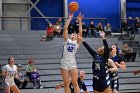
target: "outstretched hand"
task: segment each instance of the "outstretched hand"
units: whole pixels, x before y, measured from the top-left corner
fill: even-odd
[[[78,20],[81,21],[82,21],[82,20],[84,16],[81,12],[80,12],[78,16],[77,17]]]
[[[56,90],[61,88],[61,86],[60,85],[56,85],[55,88]]]
[[[101,38],[105,38],[105,33],[103,31],[99,31],[99,35]]]
[[[82,37],[79,35],[77,35],[77,39],[83,42],[84,41]]]
[[[74,15],[71,11],[69,14],[69,18],[73,18],[73,14]]]

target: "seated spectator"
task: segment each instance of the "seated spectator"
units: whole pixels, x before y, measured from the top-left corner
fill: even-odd
[[[140,33],[140,19],[138,18],[137,17],[135,24],[135,29],[137,33]]]
[[[31,74],[31,82],[33,83],[34,87],[35,90],[37,87],[37,83],[39,87],[40,88],[44,88],[41,86],[41,82],[39,73],[37,71],[37,67],[36,69],[34,66],[33,71]]]
[[[41,35],[41,41],[46,41],[54,39],[53,38],[53,33],[54,29],[52,24],[49,24],[46,30],[46,35]]]
[[[104,29],[101,22],[99,22],[97,28],[96,26],[96,30],[94,30],[95,36],[95,37],[99,37],[99,32],[102,31],[100,32],[104,31]]]
[[[83,71],[79,71],[78,84],[80,89],[83,89],[84,93],[89,93],[89,91],[88,91],[86,86],[84,82],[85,76],[85,72]],[[69,85],[71,92],[72,93],[74,93],[74,88],[71,80],[70,79],[70,84]],[[63,85],[64,87],[64,83],[63,82],[61,83],[56,85],[55,88],[56,89],[60,89]]]
[[[64,24],[63,23],[62,18],[58,18],[58,22],[61,26],[62,30],[61,28],[61,34],[60,32],[61,36],[62,36]]]
[[[25,80],[24,76],[21,71],[22,67],[21,63],[20,65],[19,63],[17,66],[17,72],[18,78],[14,78],[15,83],[19,89],[20,88],[25,89],[26,86],[28,82],[29,81]]]
[[[53,35],[54,29],[52,24],[48,24],[50,25],[47,27],[47,31],[46,40],[52,40],[53,39]]]
[[[31,59],[30,59],[26,68],[26,75],[29,79],[30,81],[31,79],[31,75],[33,71],[34,66],[35,68],[34,61]]]
[[[128,22],[127,24],[127,20],[122,20],[121,26],[122,32],[122,33],[126,33],[129,34],[129,27],[130,29]]]
[[[82,27],[83,33],[83,37],[87,37],[88,32],[87,34],[87,28],[84,21],[83,23],[82,21]]]
[[[128,45],[129,44],[125,43],[124,42],[123,47],[121,51],[121,53],[124,57],[125,61],[128,61],[129,62],[131,58],[131,62],[132,60],[134,63],[137,53],[132,51],[134,50],[132,48],[128,47]]]
[[[104,29],[106,36],[112,37],[111,36],[111,26],[108,22],[104,27]]]
[[[54,33],[53,33],[55,37],[57,35],[59,38],[61,35],[62,28],[58,21],[57,21],[55,25],[54,26]]]
[[[71,22],[68,27],[68,34],[70,34],[74,33],[74,29],[75,31],[73,24]]]
[[[77,19],[76,18],[74,25],[74,30],[78,35],[79,29],[79,23]]]
[[[95,30],[94,32],[95,29],[95,26],[93,21],[91,21],[89,26],[88,29],[88,36],[91,37],[92,36],[93,38],[94,35]]]

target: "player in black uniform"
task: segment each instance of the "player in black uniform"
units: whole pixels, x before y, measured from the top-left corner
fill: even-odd
[[[100,37],[102,37],[104,46],[103,46],[97,50],[97,52],[92,49],[83,39],[81,39],[83,44],[91,55],[92,55],[93,59],[92,67],[93,75],[93,87],[94,93],[101,93],[99,92],[108,93],[112,93],[112,91],[110,87],[110,79],[111,81],[109,71],[116,71],[118,70],[116,66],[112,60],[110,59],[109,58],[109,50],[107,42],[105,38],[105,34],[104,32],[100,32]],[[108,66],[110,66],[113,68],[109,68],[108,70]]]
[[[124,72],[126,70],[126,66],[122,56],[120,55],[119,54],[118,47],[117,49],[116,45],[112,45],[112,51],[110,53],[110,57],[115,63],[117,67],[120,67]],[[110,73],[111,79],[111,86],[113,93],[118,93],[119,89],[119,83],[118,76],[118,72],[112,72]]]
[[[83,81],[85,78],[85,72],[83,71],[79,71],[78,84],[80,89],[83,89],[84,93],[89,93],[85,84]],[[74,88],[72,83],[70,79],[70,85],[69,85],[71,92],[72,93],[74,93]],[[63,85],[64,87],[64,83],[63,82],[61,83],[56,85],[55,89],[58,89],[62,87]]]

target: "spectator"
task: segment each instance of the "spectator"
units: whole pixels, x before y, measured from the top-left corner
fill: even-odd
[[[137,17],[135,24],[135,29],[139,34],[140,32],[140,19],[138,18]]]
[[[58,35],[56,36],[60,37],[62,32],[61,33],[62,29],[62,28],[58,21],[57,21],[55,25],[54,26],[54,36]]]
[[[95,33],[95,37],[99,37],[99,32],[101,31],[102,32],[104,30],[101,22],[99,22],[97,27],[96,28]]]
[[[52,40],[53,39],[53,35],[54,29],[52,24],[49,24],[48,28],[47,26],[47,31],[46,40],[49,39],[47,40]]]
[[[62,18],[58,18],[58,22],[61,26],[62,30],[61,28],[61,33],[60,33],[62,37],[63,29],[64,25],[62,21]]]
[[[22,67],[21,63],[20,65],[19,63],[17,66],[17,74],[19,78],[14,78],[15,83],[19,89],[20,88],[25,89],[26,86],[28,82],[29,81],[25,80],[24,76],[21,71]]]
[[[39,88],[44,88],[41,86],[41,82],[39,73],[37,71],[37,67],[36,69],[34,66],[33,71],[31,74],[31,82],[33,83],[34,87],[35,90],[37,87],[36,85],[38,84]]]
[[[79,29],[79,22],[76,18],[74,25],[74,29],[78,35]]]
[[[52,24],[50,23],[47,28],[46,31],[46,35],[41,35],[41,41],[46,41],[54,39],[53,38],[53,33],[54,29]]]
[[[33,71],[34,66],[35,68],[34,64],[34,61],[31,59],[30,59],[26,68],[26,75],[29,79],[30,81],[31,79],[31,74]]]
[[[91,21],[89,26],[88,29],[88,34],[89,38],[91,35],[93,38],[94,35],[95,30],[94,32],[95,29],[95,26],[93,21]]]
[[[127,20],[122,20],[121,29],[122,27],[122,32],[125,33],[129,33],[129,23],[128,25]]]
[[[85,72],[83,71],[79,71],[78,84],[80,89],[83,89],[84,93],[89,93],[86,86],[84,82],[85,76]],[[74,89],[71,79],[70,81],[70,85],[69,85],[71,92],[72,93],[74,93]],[[56,85],[55,89],[58,89],[62,87],[63,85],[64,87],[64,85],[63,81],[62,83]]]
[[[123,46],[121,53],[124,57],[126,61],[128,61],[129,62],[131,58],[131,62],[132,60],[134,63],[137,53],[132,51],[134,50],[133,49],[127,46],[129,45],[126,43],[124,43]]]
[[[106,36],[112,37],[111,36],[111,26],[108,22],[104,27],[104,29]]]
[[[73,24],[71,22],[68,27],[68,34],[70,34],[74,33],[74,29],[75,31]]]
[[[63,27],[63,23],[61,18],[58,18],[58,22],[61,26],[62,27]]]
[[[83,37],[87,37],[88,32],[87,34],[87,28],[84,21],[83,23],[82,21],[82,27],[83,33]]]

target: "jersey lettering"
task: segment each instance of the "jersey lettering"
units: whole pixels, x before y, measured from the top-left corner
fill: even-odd
[[[14,75],[15,74],[10,74],[10,77],[13,77]]]
[[[95,63],[95,70],[100,70],[100,63]]]
[[[68,52],[73,52],[74,47],[70,46],[67,48]]]

